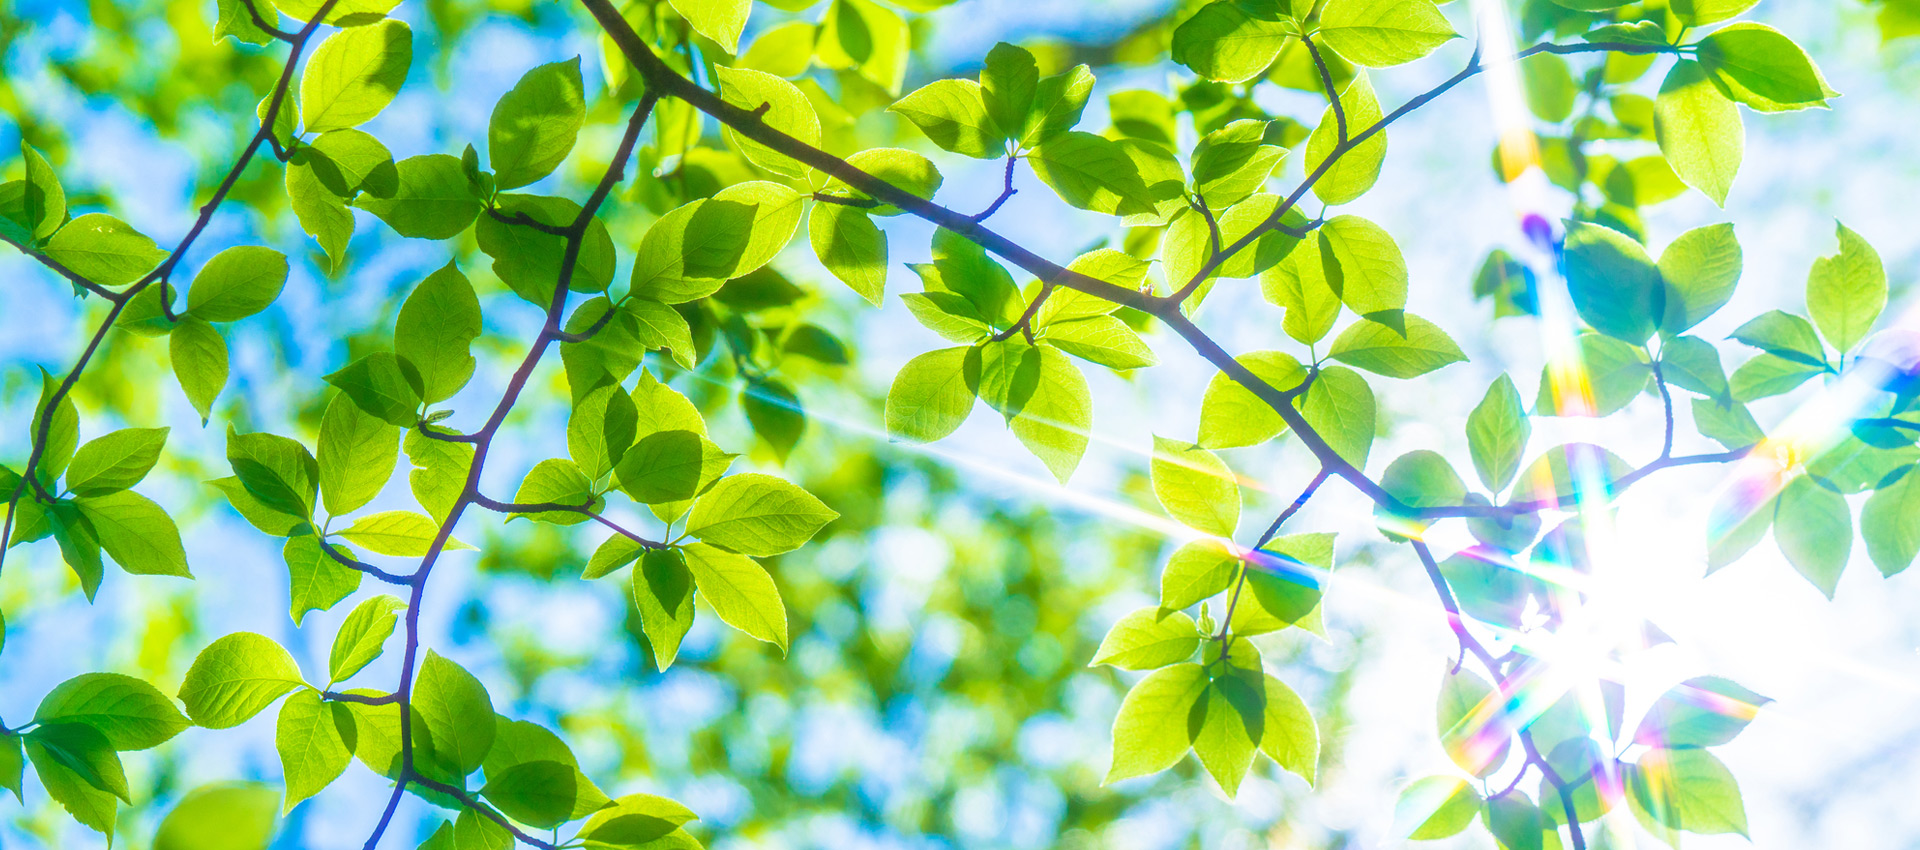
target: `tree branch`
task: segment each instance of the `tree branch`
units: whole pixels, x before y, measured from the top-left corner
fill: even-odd
[[[343,565],[391,584],[402,586],[412,586],[413,577],[395,574],[345,555],[323,537],[318,537],[320,548],[334,560]]]
[[[1340,92],[1337,91],[1329,68],[1318,48],[1309,36],[1303,33],[1300,37],[1319,73],[1328,99],[1336,120],[1337,136],[1337,144],[1344,145],[1348,140],[1348,126],[1344,108],[1340,100]]]

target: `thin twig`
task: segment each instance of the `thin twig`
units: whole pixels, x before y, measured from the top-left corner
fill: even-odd
[[[1004,172],[1004,188],[991,204],[981,212],[971,217],[974,222],[983,222],[997,212],[1017,191],[1014,187],[1014,180],[1015,166],[1019,158],[1010,152],[1006,160]]]

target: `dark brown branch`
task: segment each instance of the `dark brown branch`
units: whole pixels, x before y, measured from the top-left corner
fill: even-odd
[[[551,225],[533,218],[523,211],[517,211],[511,214],[503,213],[496,207],[488,207],[487,214],[492,218],[503,223],[519,226],[523,226],[545,234],[565,237],[571,233],[568,226]]]
[[[323,691],[320,696],[326,701],[354,703],[371,706],[378,706],[398,703],[400,699],[398,693],[392,693],[379,696],[371,696],[349,693],[329,691]]]
[[[256,0],[242,0],[257,28],[268,35],[283,42],[293,42],[296,36],[268,23],[256,5]],[[276,22],[279,14],[276,9]],[[322,13],[316,19],[324,17]]]
[[[394,585],[411,586],[414,580],[410,577],[396,574],[347,556],[323,537],[319,537],[319,544],[322,550],[334,560],[342,565]]]
[[[1340,93],[1336,88],[1328,65],[1310,36],[1303,34],[1301,39],[1318,71],[1336,121],[1337,144],[1345,144],[1348,139],[1348,126],[1343,104],[1340,100]]]
[[[855,198],[815,191],[811,197],[818,202],[861,209],[873,209],[882,205],[880,201],[870,198]]]
[[[482,804],[463,789],[425,777],[416,771],[411,771],[411,782],[456,799],[463,805],[489,819],[508,832],[521,843],[543,850],[554,850],[558,845],[526,833],[504,816],[489,806]]]
[[[991,204],[981,212],[971,217],[974,222],[983,222],[997,212],[1017,191],[1013,186],[1015,169],[1018,158],[1009,152],[1004,171],[1004,188]]]

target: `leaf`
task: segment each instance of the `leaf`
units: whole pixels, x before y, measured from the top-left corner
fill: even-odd
[[[226,447],[227,459],[247,493],[267,508],[295,517],[306,518],[312,513],[319,475],[317,462],[302,444],[292,439],[267,433],[239,434],[230,427]]]
[[[1618,231],[1599,224],[1568,221],[1565,243],[1565,272],[1574,306],[1583,320],[1594,329],[1628,343],[1645,344],[1665,313],[1661,273],[1638,242]]]
[[[1027,50],[1003,41],[995,44],[986,55],[980,77],[980,92],[986,110],[992,121],[1023,145],[1029,144],[1025,132],[1035,112],[1037,91],[1040,81],[1036,60]]]
[[[631,280],[634,295],[669,303],[683,303],[710,295],[737,271],[742,270],[757,219],[757,210],[753,205],[718,198],[698,200],[678,208],[654,223],[648,230],[635,257]]]
[[[543,830],[552,829],[580,814],[601,808],[610,801],[576,767],[562,762],[542,760],[517,764],[488,779],[479,793],[511,819]]]
[[[1486,800],[1485,820],[1500,846],[1509,850],[1544,850],[1543,831],[1549,826],[1543,818],[1541,809],[1522,791],[1511,791]]]
[[[425,428],[438,428],[424,425],[423,429],[410,429],[403,439],[403,448],[415,469],[409,472],[410,489],[421,506],[438,521],[443,521],[462,490],[471,468],[474,452],[473,445],[434,439],[420,432]],[[453,433],[442,429],[441,434]]]
[[[1748,402],[1792,391],[1808,380],[1825,372],[1825,368],[1764,352],[1742,364],[1728,379],[1734,399],[1740,402]]]
[[[595,812],[585,823],[578,834],[592,850],[645,846],[658,839],[675,834],[686,836],[677,829],[698,817],[684,806],[667,798],[644,794],[631,794],[613,800],[610,805]],[[680,845],[668,845],[674,850],[679,850]]]
[[[25,751],[49,796],[63,807],[81,824],[106,835],[112,835],[119,800],[125,792],[115,793],[99,786],[112,784],[124,788],[125,777],[117,756],[99,733],[82,724],[52,724],[23,736]]]
[[[1084,375],[1064,356],[1049,344],[1036,347],[1039,367],[1031,392],[1015,414],[1010,415],[1010,429],[1023,445],[1047,466],[1059,482],[1065,483],[1071,476],[1085,452],[1092,423],[1092,400]]]
[[[142,481],[155,464],[166,441],[170,429],[163,428],[130,428],[111,432],[88,442],[75,453],[66,471],[66,489],[78,497],[98,496],[130,488]]]
[[[1183,609],[1227,590],[1241,566],[1241,561],[1223,542],[1212,538],[1200,538],[1184,545],[1171,556],[1160,580],[1160,608],[1170,610]]]
[[[1383,113],[1367,74],[1358,71],[1339,97],[1348,130],[1349,146],[1336,158],[1334,153],[1341,149],[1337,118],[1330,105],[1308,139],[1305,166],[1308,175],[1322,175],[1313,183],[1313,193],[1325,204],[1334,205],[1348,203],[1364,195],[1377,181],[1387,150],[1387,134],[1382,130],[1356,145],[1351,140],[1383,119]],[[1428,0],[1408,0],[1408,2],[1428,2]]]
[[[379,114],[394,98],[406,77],[412,60],[412,33],[404,22],[388,19],[373,25],[343,29],[323,40],[307,63],[300,83],[300,100],[307,133],[318,133],[357,126]]]
[[[29,241],[46,239],[54,234],[66,221],[68,206],[66,194],[51,166],[41,154],[23,140],[20,145],[26,175],[22,185],[23,216],[19,222],[28,233]]]
[[[87,213],[68,222],[52,235],[42,249],[43,253],[89,281],[105,287],[117,287],[135,282],[170,256],[151,239],[119,219],[100,213]]]
[[[35,724],[80,723],[90,727],[101,734],[114,751],[147,750],[170,740],[191,725],[170,700],[151,684],[135,677],[113,673],[85,673],[67,680],[54,688],[41,701],[34,715]]]
[[[286,256],[273,249],[255,246],[238,246],[222,251],[201,267],[187,293],[188,314],[210,322],[234,321],[253,315],[270,306],[280,293],[289,271]]]
[[[1630,472],[1632,468],[1627,462],[1602,447],[1586,443],[1567,443],[1550,449],[1537,458],[1520,475],[1512,497],[1513,501],[1571,500],[1582,486],[1579,476],[1591,473],[1608,485]]]
[[[1879,487],[1864,505],[1860,516],[1861,535],[1872,561],[1884,576],[1891,576],[1907,569],[1920,551],[1920,476],[1910,469],[1897,482]]]
[[[286,649],[265,636],[248,632],[237,632],[215,640],[199,653],[184,677],[179,696],[196,725],[211,729],[231,728],[251,718],[280,697],[304,685],[299,669]]]
[[[705,543],[693,543],[683,548],[686,565],[693,577],[698,595],[707,601],[724,622],[756,639],[779,646],[784,654],[788,647],[788,625],[785,610],[777,587],[765,569],[747,556],[726,551]]]
[[[1415,781],[1401,791],[1395,806],[1395,832],[1414,840],[1436,840],[1454,836],[1469,827],[1481,808],[1481,796],[1464,780],[1450,776],[1431,776]]]
[[[1028,160],[1036,175],[1065,202],[1075,207],[1111,215],[1152,214],[1158,199],[1150,190],[1125,143],[1075,131],[1056,136],[1034,150]]]
[[[276,817],[280,804],[280,792],[264,784],[232,782],[201,786],[186,795],[161,821],[154,834],[152,850],[204,850],[210,846],[208,837],[217,835],[220,850],[265,850],[273,840],[277,828]]]
[[[411,365],[392,353],[377,352],[359,358],[341,369],[325,376],[325,380],[341,390],[365,412],[395,426],[410,428],[420,421],[419,410],[421,402],[419,394],[421,380],[417,372],[411,372]]]
[[[1738,22],[1718,29],[1697,44],[1697,55],[1710,80],[1727,97],[1760,112],[1781,112],[1826,105],[1826,99],[1840,95],[1829,87],[1818,69],[1801,47],[1773,28],[1755,22]]]
[[[337,196],[348,199],[362,190],[378,196],[390,196],[398,188],[398,172],[390,151],[375,137],[356,129],[342,129],[321,134],[309,147],[310,161],[318,179]]]
[[[1258,672],[1227,667],[1210,682],[1200,705],[1196,707],[1198,728],[1193,737],[1192,747],[1197,758],[1230,799],[1236,795],[1239,785],[1253,760],[1262,734],[1265,711],[1263,683]],[[1193,728],[1196,718],[1189,718],[1189,729]]]
[[[440,530],[439,525],[429,517],[406,511],[385,511],[361,517],[348,528],[336,533],[350,541],[378,554],[400,557],[421,557],[427,555]],[[447,550],[472,549],[469,545],[449,536],[443,548]]]
[[[908,361],[897,374],[887,394],[884,417],[889,438],[918,443],[934,442],[949,435],[965,421],[974,405],[975,397],[973,389],[979,382],[979,362],[971,347],[961,346],[923,353]]]
[[[808,229],[810,245],[828,271],[873,305],[878,306],[882,300],[886,278],[887,256],[887,239],[865,211],[855,207],[828,203],[816,203],[810,216]]]
[[[1200,447],[1213,450],[1254,445],[1266,442],[1284,431],[1286,426],[1279,413],[1248,389],[1222,371],[1210,379],[1202,399],[1198,437]],[[1298,387],[1307,377],[1306,369],[1292,356],[1280,351],[1255,351],[1236,358],[1239,363],[1276,390],[1284,392]]]
[[[351,714],[344,704],[322,702],[319,693],[311,689],[302,689],[283,702],[276,724],[275,744],[282,765],[286,796],[283,813],[323,790],[344,771],[352,757],[355,731]]]
[[[569,199],[519,194],[503,194],[495,197],[495,212],[478,220],[474,230],[480,249],[493,258],[492,269],[519,297],[544,309],[553,302],[553,289],[563,272],[568,251],[566,237],[502,219],[522,216],[552,227],[569,228],[579,216],[581,208]],[[570,292],[601,292],[612,282],[616,266],[614,246],[604,224],[595,217],[587,220],[581,246],[566,281]]]
[[[1452,363],[1467,361],[1465,355],[1443,330],[1423,318],[1402,312],[1392,316],[1390,323],[1365,318],[1350,326],[1337,337],[1329,351],[1330,357],[1360,368],[1390,377],[1410,378],[1425,374]]]
[[[584,98],[579,56],[572,59],[538,66],[522,76],[511,90],[496,103],[489,122],[488,137],[489,162],[493,169],[496,186],[502,191],[528,185],[550,174],[566,157],[572,149],[584,119]],[[726,2],[697,4],[707,8],[720,9]],[[700,20],[690,19],[697,29],[701,28]]]
[[[102,548],[128,573],[138,575],[159,575],[191,578],[177,526],[158,503],[131,491],[120,491],[77,499],[74,503],[90,525]]]
[[[1155,448],[1150,470],[1154,494],[1171,516],[1188,526],[1222,538],[1230,538],[1236,528],[1241,509],[1241,501],[1236,478],[1230,469],[1210,451],[1165,438],[1155,437]]]
[[[708,543],[747,555],[760,556],[778,555],[798,548],[839,515],[803,489],[776,477],[757,473],[744,473],[722,479],[696,501],[685,532]]]
[[[226,383],[229,369],[227,345],[218,331],[205,321],[190,316],[184,317],[169,335],[169,358],[176,378],[189,401],[200,414],[203,425],[208,421],[212,404]]]
[[[1783,554],[1796,570],[1831,600],[1842,571],[1846,565],[1853,538],[1852,516],[1849,506],[1840,494],[1819,485],[1813,477],[1803,475],[1788,483],[1780,494],[1774,521],[1774,536]]]
[[[804,74],[811,65],[816,41],[817,26],[808,21],[796,20],[765,29],[757,33],[752,43],[745,52],[740,54],[736,65],[770,73],[776,76],[791,78]],[[747,8],[749,1],[741,3],[741,8]]]
[[[1571,116],[1581,89],[1573,77],[1567,61],[1559,55],[1542,52],[1520,60],[1520,71],[1528,105],[1535,115],[1550,123],[1564,122]]]
[[[548,458],[539,462],[527,473],[512,501],[528,504],[554,504],[580,506],[590,510],[598,510],[604,503],[593,493],[593,483],[571,459]],[[573,525],[588,521],[590,517],[586,513],[575,511],[548,510],[533,512],[516,512],[509,515],[508,520],[524,517],[537,521],[563,525]]]
[[[1509,741],[1499,733],[1506,731],[1507,721],[1499,716],[1503,699],[1495,688],[1472,671],[1462,670],[1444,676],[1436,710],[1440,740],[1449,757],[1461,768],[1482,779],[1495,773],[1505,761],[1509,750]]]
[[[1034,85],[1031,106],[1027,112],[1024,129],[1019,131],[1017,140],[1022,147],[1030,149],[1047,143],[1077,126],[1095,83],[1095,78],[1087,65],[1081,64],[1039,79]],[[1011,135],[1014,131],[1013,127],[1006,127]],[[1033,60],[1028,55],[1027,62],[1031,65]],[[987,76],[983,72],[983,88]]]
[[[1868,333],[1887,303],[1888,289],[1886,274],[1879,255],[1866,240],[1842,224],[1835,223],[1841,251],[1835,255],[1815,260],[1807,285],[1807,299],[1809,314],[1827,341],[1843,354],[1853,349]]]
[[[1670,337],[1684,333],[1720,309],[1730,300],[1743,270],[1743,252],[1735,237],[1733,224],[1727,223],[1702,227],[1687,231],[1668,245],[1661,255],[1657,267],[1665,284],[1664,307],[1660,330]]]
[[[633,444],[638,413],[629,395],[618,385],[602,387],[590,393],[574,406],[568,425],[567,436],[569,454],[587,478],[597,481],[609,472]]]
[[[716,42],[729,54],[738,53],[738,43],[753,5],[752,0],[672,0],[673,8],[682,15],[697,32]]]
[[[1157,670],[1135,684],[1124,698],[1114,721],[1112,762],[1102,785],[1129,778],[1154,773],[1172,766],[1191,748],[1193,739],[1189,731],[1189,718],[1196,702],[1206,694],[1209,685],[1203,665],[1186,663]]]
[[[1320,601],[1323,592],[1319,576],[1332,569],[1334,536],[1325,532],[1278,536],[1246,558],[1246,584],[1264,619],[1274,630],[1299,623],[1311,614]],[[1241,612],[1236,608],[1232,630],[1244,636],[1256,633],[1241,621]]]
[[[1757,0],[1672,0],[1670,7],[1683,24],[1690,27],[1696,27],[1729,19],[1746,11],[1756,4]]]
[[[22,748],[22,736],[10,734],[0,734],[0,789],[10,790],[15,793],[17,802],[24,802],[23,788],[25,757]]]
[[[1179,611],[1148,607],[1135,610],[1120,619],[1107,633],[1089,666],[1104,664],[1127,670],[1151,670],[1188,660],[1200,646],[1200,637],[1191,618]]]
[[[394,339],[394,352],[418,372],[424,391],[422,400],[430,405],[448,399],[465,386],[473,373],[475,362],[470,352],[471,344],[481,333],[481,310],[472,285],[454,263],[450,262],[421,282],[405,300],[397,318]]]
[[[325,185],[319,173],[326,168],[312,150],[293,150],[285,170],[284,184],[290,205],[304,231],[315,238],[329,261],[321,267],[329,273],[338,271],[342,265],[346,248],[354,231],[355,222],[345,200]],[[395,192],[398,185],[398,172],[396,167],[393,180]],[[228,2],[239,3],[246,0],[220,0],[223,4]]]
[[[1324,240],[1317,234],[1302,241],[1298,247],[1261,276],[1262,295],[1271,303],[1285,308],[1282,324],[1283,331],[1296,341],[1311,345],[1325,337],[1338,317],[1341,305],[1340,292],[1332,284],[1343,279],[1337,260],[1328,252],[1323,252]]]
[[[1748,345],[1758,348],[1777,357],[1824,370],[1827,364],[1824,349],[1813,325],[1801,317],[1777,309],[1760,315],[1737,328],[1729,337]]]
[[[400,450],[400,432],[396,427],[365,412],[344,393],[330,400],[323,416],[318,443],[318,483],[326,511],[332,515],[344,515],[365,506],[381,491],[391,476]]]
[[[1259,748],[1283,768],[1305,779],[1310,785],[1316,783],[1320,746],[1318,728],[1307,707],[1297,694],[1276,677],[1263,674],[1264,706]]]
[[[431,735],[433,757],[437,765],[452,777],[462,777],[478,769],[493,742],[495,730],[493,707],[486,689],[467,671],[429,649],[414,684],[412,704],[424,720]]]
[[[1371,221],[1353,215],[1341,215],[1327,222],[1318,232],[1323,265],[1329,286],[1354,313],[1366,316],[1386,311],[1405,309],[1409,274],[1404,258],[1391,235]]]
[[[1626,773],[1626,796],[1643,822],[1699,834],[1747,833],[1747,820],[1737,784],[1726,766],[1704,749],[1650,749]]]
[[[390,595],[376,595],[360,603],[344,620],[336,633],[329,656],[329,678],[331,683],[338,683],[350,678],[382,654],[386,642],[395,630],[400,612],[407,607],[404,601]]]
[[[78,444],[79,418],[71,393],[61,393],[59,402],[48,411],[50,402],[60,389],[61,384],[42,368],[41,393],[35,405],[31,426],[36,437],[44,427],[46,435],[42,442],[41,471],[47,483],[51,483],[68,465]],[[21,482],[9,471],[8,476],[14,479],[8,491],[9,499]]]
[[[818,146],[821,139],[821,125],[817,114],[802,92],[790,82],[766,73],[747,69],[720,67],[715,69],[722,99],[729,104],[751,112],[765,108],[759,119],[768,128],[782,132],[809,146]],[[810,171],[807,166],[762,143],[748,138],[728,126],[722,129],[724,137],[751,162],[762,169],[791,177],[803,177]]]
[[[1459,504],[1466,494],[1465,485],[1443,456],[1430,450],[1416,450],[1402,455],[1394,460],[1380,477],[1380,487],[1409,507],[1419,509]]]
[[[734,458],[695,432],[683,430],[668,430],[651,433],[637,442],[623,457],[614,472],[623,490],[640,503],[655,505],[690,500],[719,477]]]
[[[1577,338],[1581,366],[1586,374],[1586,398],[1575,398],[1573,386],[1555,387],[1555,373],[1549,368],[1543,368],[1534,411],[1537,416],[1581,416],[1604,417],[1623,409],[1647,389],[1653,370],[1641,348],[1598,333],[1581,332]]]
[[[1511,378],[1503,373],[1489,388],[1482,400],[1467,417],[1466,428],[1470,452],[1477,475],[1490,491],[1496,494],[1504,490],[1514,479],[1531,432],[1531,425]]]
[[[816,59],[827,68],[857,71],[860,75],[890,93],[897,93],[904,79],[910,43],[910,32],[906,21],[890,10],[870,0],[834,0],[822,20],[816,50]]]
[[[1634,734],[1634,742],[1652,747],[1702,747],[1723,745],[1734,739],[1750,722],[1760,708],[1773,701],[1724,678],[1705,676],[1689,679],[1666,692],[1651,706]]]
[[[630,589],[653,655],[656,668],[663,671],[669,668],[675,659],[679,647],[694,618],[694,578],[684,553],[678,549],[648,549],[640,559],[640,566],[631,576]],[[609,541],[627,539],[617,535]]]
[[[1300,412],[1310,426],[1340,457],[1363,469],[1377,428],[1375,398],[1362,375],[1344,367],[1332,366],[1321,370],[1299,401]]]
[[[1206,79],[1222,82],[1241,83],[1258,76],[1275,60],[1288,36],[1288,28],[1278,17],[1258,16],[1247,7],[1233,2],[1212,2],[1204,6],[1173,31],[1170,57]]]
[[[943,149],[978,159],[995,159],[1005,154],[1006,133],[989,114],[981,86],[973,81],[948,79],[935,81],[905,96],[887,109],[912,121],[931,141]]]
[[[1698,62],[1680,60],[1666,76],[1655,101],[1654,130],[1661,152],[1676,175],[1723,207],[1744,155],[1745,136],[1743,122],[1735,104],[1713,86],[1705,69]]]
[[[1384,67],[1406,63],[1423,57],[1457,35],[1431,0],[1330,0],[1322,11],[1320,19],[1321,35],[1327,45],[1355,64],[1368,67]]]
[[[458,158],[443,153],[409,157],[397,163],[398,187],[390,198],[364,193],[354,200],[353,205],[370,212],[386,223],[400,236],[439,240],[453,237],[465,231],[482,211],[483,205]]]

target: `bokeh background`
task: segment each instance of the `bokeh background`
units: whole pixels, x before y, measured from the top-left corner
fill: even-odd
[[[794,627],[788,657],[701,616],[670,672],[653,670],[619,580],[578,580],[596,533],[469,516],[458,534],[482,550],[443,558],[422,611],[425,643],[480,675],[501,712],[559,727],[606,790],[673,795],[702,815],[695,833],[718,848],[1398,848],[1391,809],[1402,783],[1451,768],[1434,735],[1433,696],[1456,648],[1411,551],[1386,543],[1357,494],[1330,484],[1292,528],[1341,532],[1322,638],[1296,630],[1259,639],[1271,668],[1300,691],[1322,722],[1323,762],[1317,789],[1264,763],[1231,802],[1194,765],[1103,788],[1111,718],[1133,674],[1086,666],[1108,624],[1152,599],[1172,538],[1144,483],[1151,435],[1192,435],[1210,369],[1169,335],[1149,336],[1164,365],[1127,378],[1094,370],[1094,441],[1072,484],[1063,488],[984,410],[949,440],[919,449],[886,441],[879,403],[901,363],[941,343],[895,300],[874,311],[822,272],[802,244],[775,262],[806,298],[790,308],[844,343],[847,365],[793,356],[781,365],[809,417],[785,470],[844,515],[814,544],[771,562]],[[15,550],[0,581],[8,634],[0,665],[0,716],[20,721],[55,683],[87,670],[135,671],[173,690],[199,646],[237,629],[272,635],[314,672],[353,600],[292,626],[278,544],[248,526],[202,482],[225,474],[222,424],[312,436],[323,398],[319,377],[384,341],[401,294],[454,253],[482,290],[488,326],[479,376],[452,404],[467,415],[491,403],[539,317],[493,279],[472,245],[399,239],[362,213],[345,271],[327,277],[278,193],[278,166],[255,166],[186,265],[236,242],[274,244],[296,260],[285,294],[266,314],[231,329],[234,375],[206,429],[171,381],[159,342],[116,334],[77,392],[88,438],[120,423],[172,425],[166,461],[143,488],[180,519],[195,582],[111,573],[89,606],[50,542]],[[1882,580],[1860,551],[1829,603],[1765,544],[1738,565],[1705,578],[1704,512],[1723,471],[1668,471],[1624,497],[1620,527],[1631,559],[1618,572],[1673,642],[1635,657],[1628,715],[1682,677],[1725,674],[1777,700],[1723,755],[1741,782],[1757,848],[1899,848],[1920,845],[1920,576]],[[8,0],[0,27],[0,151],[26,137],[51,154],[69,191],[171,245],[232,155],[283,54],[211,42],[212,1]],[[1738,317],[1777,307],[1800,310],[1809,263],[1833,250],[1833,219],[1840,218],[1879,248],[1895,287],[1890,316],[1907,306],[1920,266],[1920,38],[1883,45],[1871,8],[1854,1],[1766,0],[1752,13],[1802,42],[1843,95],[1833,109],[1747,119],[1748,156],[1724,212],[1694,192],[1646,211],[1651,245],[1706,222],[1735,221],[1748,261],[1735,303],[1699,331],[1724,336]],[[1471,298],[1470,277],[1488,250],[1517,240],[1507,197],[1488,164],[1494,139],[1484,92],[1476,80],[1395,126],[1380,186],[1350,209],[1387,227],[1412,267],[1411,309],[1447,327],[1472,359],[1423,380],[1377,382],[1386,426],[1375,459],[1422,447],[1465,458],[1460,422],[1498,370],[1510,370],[1529,398],[1541,363],[1537,329]],[[396,12],[416,30],[414,68],[401,97],[367,128],[400,156],[457,150],[483,138],[492,103],[530,66],[582,54],[592,82],[603,66],[598,38],[572,3],[410,0]],[[963,0],[920,19],[908,85],[974,69],[993,42],[1006,39],[1091,57],[1170,6],[1159,0]],[[0,258],[0,463],[22,461],[39,368],[64,371],[98,314],[38,265],[10,251]],[[271,718],[230,731],[196,730],[127,762],[141,808],[123,816],[123,846],[142,846],[160,812],[191,787],[227,778],[278,780]],[[358,765],[287,818],[277,848],[357,848],[386,800],[386,783]],[[1108,222],[1067,208],[1024,169],[996,226],[1053,259],[1065,259],[1112,236]],[[561,442],[565,379],[551,357],[488,467],[488,491],[504,493]],[[1232,455],[1251,481],[1246,525],[1264,524],[1314,473],[1307,453],[1287,439]],[[781,462],[732,404],[742,380],[721,362],[674,380],[711,411],[718,441],[768,468]],[[1275,347],[1279,319],[1250,283],[1219,286],[1198,318],[1233,352]],[[1643,461],[1659,451],[1660,404],[1646,398],[1606,424],[1538,420],[1534,447],[1577,435]],[[100,847],[30,783],[27,805],[0,801],[0,847]],[[1374,75],[1384,103],[1395,104],[1454,72],[1471,48],[1459,40],[1427,60]],[[998,189],[998,165],[942,156],[944,204],[982,208]],[[1170,89],[1170,66],[1104,67],[1082,128],[1105,127],[1105,94],[1124,88]],[[892,218],[889,293],[919,288],[900,262],[924,261],[929,229]],[[444,815],[409,797],[384,847],[412,847]],[[620,104],[593,100],[582,149],[611,150]],[[624,198],[608,218],[623,249],[645,230],[643,205]],[[1324,103],[1309,93],[1272,90],[1270,108],[1311,122]],[[884,118],[856,128],[867,145],[913,139]],[[1805,393],[1755,405],[1763,425],[1778,421]],[[541,187],[582,195],[571,164]],[[1689,847],[1742,847],[1740,837],[1687,837]],[[1440,526],[1436,549],[1466,545],[1465,531]],[[393,655],[356,681],[392,682]],[[1477,828],[1442,846],[1493,847]],[[760,6],[747,36],[782,18]],[[397,484],[374,507],[411,505]],[[1465,3],[1444,7],[1466,32]],[[1279,181],[1299,179],[1297,155]]]

